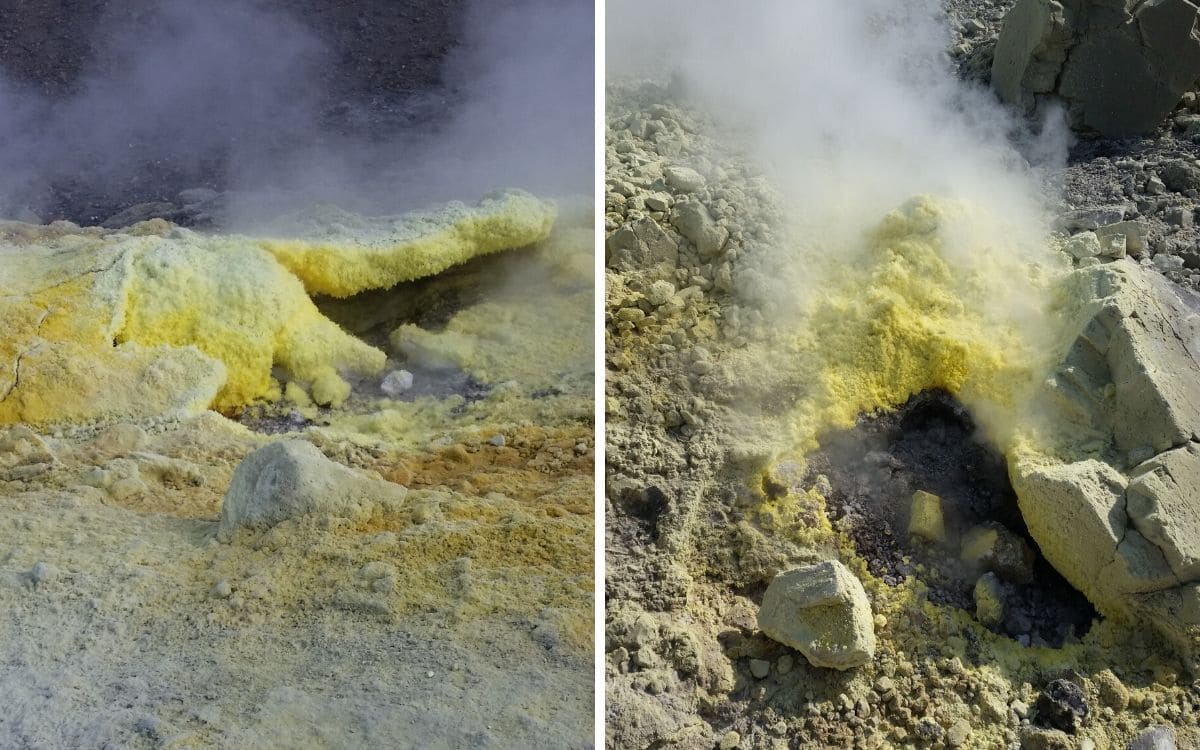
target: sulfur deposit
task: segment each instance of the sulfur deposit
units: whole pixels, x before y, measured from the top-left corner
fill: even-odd
[[[1200,693],[1196,688],[1195,520],[1192,505],[1198,387],[1195,295],[1113,249],[1143,244],[1141,228],[1117,218],[1094,226],[1096,252],[1079,252],[1090,239],[1042,235],[1033,254],[988,205],[928,192],[871,215],[860,212],[861,232],[797,231],[783,200],[740,147],[739,132],[682,102],[674,88],[634,81],[609,87],[606,214],[607,616],[605,636],[608,748],[943,747],[1123,747],[1169,735],[1179,748],[1200,743]],[[784,586],[801,573],[815,582]]]
[[[1,746],[76,747],[587,747],[591,739],[593,494],[590,207],[579,199],[550,203],[519,192],[407,217],[364,218],[331,210],[293,219],[289,241],[195,233],[157,219],[122,231],[8,224],[0,228],[0,308],[10,325],[0,343],[0,613]],[[322,278],[321,264],[345,273]],[[399,345],[419,336],[422,351]]]

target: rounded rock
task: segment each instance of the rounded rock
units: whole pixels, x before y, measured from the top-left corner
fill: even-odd
[[[759,627],[770,638],[798,650],[815,666],[844,670],[863,665],[874,657],[875,639],[871,607],[861,583],[845,565],[837,561],[826,561],[821,563],[788,570],[777,575],[768,586],[758,618]]]

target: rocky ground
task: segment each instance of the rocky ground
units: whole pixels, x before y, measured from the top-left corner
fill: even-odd
[[[397,284],[385,275],[374,291],[308,300],[300,283],[246,239],[194,235],[156,221],[124,231],[5,224],[3,245],[6,317],[17,325],[5,341],[4,427],[0,428],[0,524],[8,530],[0,554],[0,682],[9,707],[0,723],[0,745],[7,747],[589,747],[592,740],[593,455],[591,333],[591,209],[582,202],[565,201],[535,222],[551,233],[531,246],[469,261],[440,276]],[[470,259],[476,240],[446,245],[428,214],[404,231],[394,222],[359,219],[359,244],[347,243],[347,229],[320,232],[321,252],[340,253],[339,271],[353,269],[373,226],[418,243],[399,255],[438,267]],[[228,247],[248,295],[187,251],[149,273],[161,281],[180,273],[202,298],[154,293],[139,303],[147,247]],[[331,392],[297,376],[301,358],[318,369],[351,351],[378,351],[376,365],[329,380]],[[165,314],[142,333],[184,331],[185,340],[144,348],[134,330],[148,303]],[[188,318],[209,294],[218,306],[176,330],[164,321]],[[116,310],[125,331],[90,335]],[[103,358],[128,354],[141,365],[110,370]],[[278,333],[294,325],[307,332],[283,345]],[[45,375],[38,363],[72,351]],[[27,322],[21,310],[42,310]]]
[[[904,380],[942,356],[925,338],[949,335],[959,359],[987,361],[1000,334],[955,316],[923,326],[945,293],[970,282],[934,263],[920,265],[933,284],[899,288],[885,267],[838,269],[801,288],[823,290],[797,331],[779,324],[795,279],[823,271],[781,267],[775,248],[788,241],[783,201],[730,131],[663,83],[628,81],[609,84],[606,129],[606,643],[608,748],[952,747],[1099,748],[1200,746],[1200,696],[1185,656],[1141,620],[1097,614],[1077,588],[1084,588],[1111,613],[1111,601],[1073,572],[1066,581],[1047,564],[1065,559],[1025,529],[1002,453],[971,419],[982,389],[1007,387],[1006,367],[1023,368],[1019,347],[1000,347],[998,370],[964,386],[966,404],[945,401],[946,372],[917,377],[912,392],[885,379]],[[1154,137],[1119,140],[1081,137],[1049,184],[1060,234],[1046,244],[1125,220],[1140,222],[1124,244],[1134,259],[1115,264],[1189,291],[1196,286],[1193,189],[1175,176],[1190,173],[1196,149],[1188,134],[1190,97]],[[839,559],[862,585],[862,597],[833,582],[829,600],[847,625],[793,646],[759,617],[768,587],[778,572]],[[1008,4],[948,3],[953,50],[964,77],[977,79]],[[933,529],[912,524],[908,502],[917,489],[962,499]],[[879,409],[875,396],[854,397],[854,388],[891,394],[893,408],[915,393],[941,406],[859,418],[840,393]],[[994,532],[989,561],[952,551],[981,526]],[[867,305],[880,290],[927,300],[909,313]],[[911,238],[911,206],[885,220],[879,235]],[[1083,254],[1050,260],[1047,267],[1107,267],[1112,257]],[[885,354],[903,359],[877,377],[857,369]],[[1016,599],[1004,618],[988,619],[988,597]],[[1156,451],[1135,457],[1094,455],[1125,470]],[[809,653],[850,668],[844,671],[812,666]],[[1077,303],[1067,294],[1055,315],[1067,315]],[[884,239],[886,253],[914,251]],[[868,336],[894,343],[876,353]],[[968,295],[1001,293],[986,285]]]

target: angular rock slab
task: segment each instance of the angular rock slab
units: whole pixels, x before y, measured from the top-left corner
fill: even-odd
[[[354,519],[381,505],[397,505],[404,500],[408,490],[394,483],[369,478],[327,458],[311,442],[288,440],[270,444],[250,454],[238,466],[222,503],[218,540],[229,542],[237,528],[266,529],[287,520]]]
[[[759,627],[770,638],[800,651],[814,666],[845,670],[865,664],[873,658],[875,647],[874,623],[871,607],[861,583],[847,567],[838,561],[827,561],[793,569],[778,574],[768,586],[758,618]]]
[[[1148,132],[1161,123],[1200,74],[1200,33],[1197,29],[1198,9],[1190,0],[1152,0],[1132,5],[1091,0],[1018,0],[1005,18],[993,61],[992,83],[1000,98],[1029,113],[1043,96],[1055,93],[1066,101],[1072,126],[1114,138]]]
[[[344,298],[367,290],[389,288],[399,283],[434,275],[479,256],[533,245],[547,238],[557,217],[557,206],[517,189],[490,194],[473,206],[453,201],[437,211],[416,212],[387,221],[373,220],[345,213],[314,222],[299,239],[263,239],[260,245],[273,255],[284,267],[302,281],[308,293]],[[346,242],[347,228],[356,240]]]
[[[1145,538],[1161,549],[1174,574],[1182,581],[1200,580],[1200,445],[1190,444],[1155,457],[1137,467],[1127,490],[1127,509],[1133,523]]]
[[[1200,665],[1200,607],[1195,586],[1200,580],[1200,415],[1200,297],[1176,287],[1127,259],[1074,272],[1065,282],[1060,313],[1064,321],[1059,362],[1046,382],[1046,399],[1036,406],[1051,449],[1041,452],[1023,447],[1009,452],[1009,474],[1029,531],[1046,559],[1105,614],[1138,619],[1160,631],[1189,663]]]

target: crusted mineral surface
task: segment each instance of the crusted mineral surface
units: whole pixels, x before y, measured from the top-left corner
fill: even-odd
[[[315,215],[299,223],[307,238],[287,241],[197,234],[155,219],[115,233],[60,224],[47,227],[8,224],[0,232],[0,304],[10,331],[0,346],[0,422],[47,423],[163,413],[193,414],[208,407],[234,411],[258,399],[276,400],[285,388],[273,368],[322,405],[341,405],[352,391],[343,374],[379,375],[388,355],[346,332],[320,313],[309,294],[321,293],[344,297],[435,274],[478,256],[532,245],[547,239],[557,211],[553,204],[516,192],[495,195],[470,208],[456,203],[442,211],[373,220]]]
[[[153,221],[119,232],[63,226],[0,226],[0,310],[12,325],[0,339],[0,538],[0,692],[6,701],[0,731],[2,747],[588,747],[592,737],[593,468],[590,205],[567,199],[558,211],[532,198],[509,196],[499,220],[487,206],[435,213],[500,223],[461,231],[439,223],[455,243],[405,250],[410,277],[443,268],[440,276],[396,284],[393,277],[345,283],[346,299],[318,297],[256,238],[202,235]],[[400,328],[420,330],[423,347],[443,352],[469,332],[472,350],[440,370],[388,341]],[[368,245],[357,233],[326,227],[321,246],[346,261]],[[382,388],[386,373],[408,371],[406,389]],[[527,205],[537,214],[527,225],[512,211]],[[370,244],[374,264],[391,251]]]

